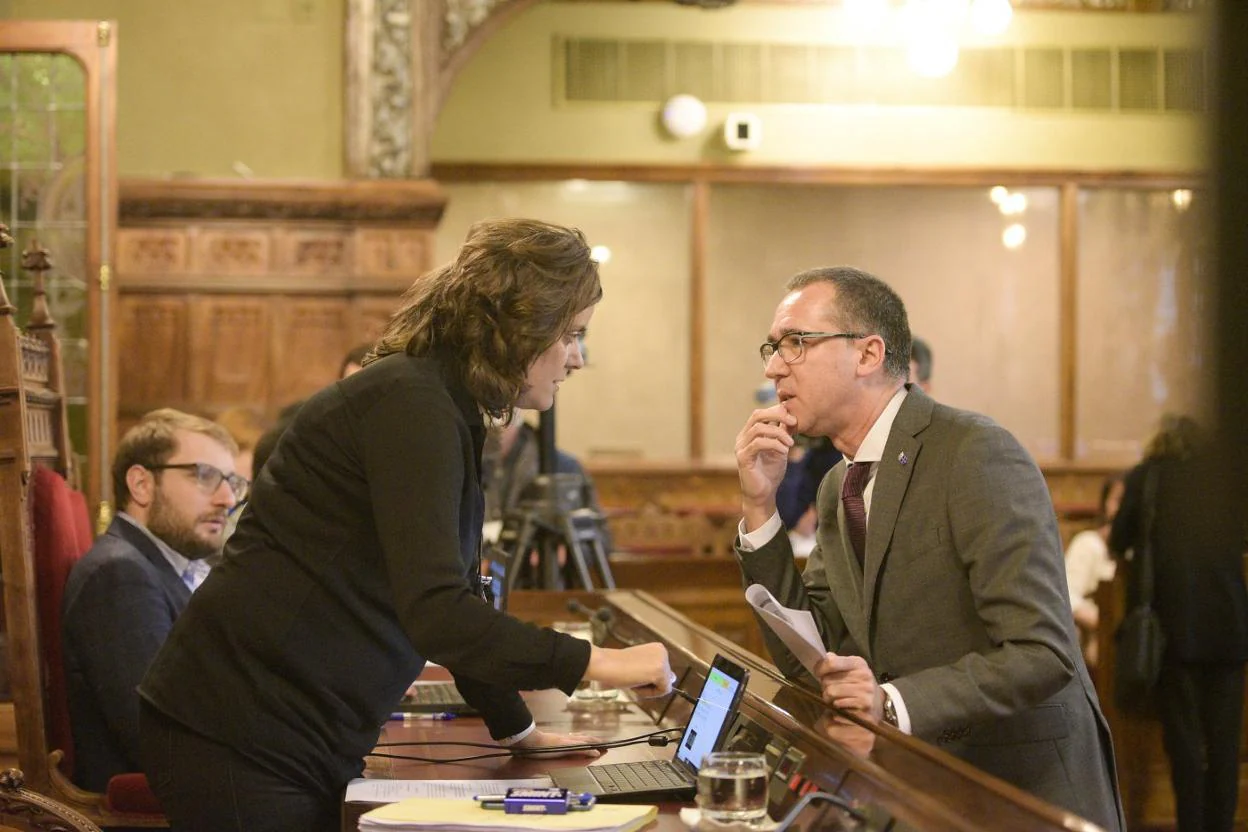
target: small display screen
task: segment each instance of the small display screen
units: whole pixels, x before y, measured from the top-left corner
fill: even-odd
[[[706,754],[716,749],[715,745],[731,716],[741,683],[740,679],[733,678],[719,668],[712,666],[709,672],[697,704],[692,712],[675,757],[697,770]]]

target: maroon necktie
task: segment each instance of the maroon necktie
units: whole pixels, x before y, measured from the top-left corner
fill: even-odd
[[[866,532],[866,512],[863,494],[871,469],[871,463],[866,461],[849,466],[842,485],[842,500],[848,533],[859,567],[863,567],[865,556]]]

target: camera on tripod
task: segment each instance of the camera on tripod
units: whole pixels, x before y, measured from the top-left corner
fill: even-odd
[[[504,510],[501,531],[491,553],[491,573],[496,580],[503,609],[512,589],[615,589],[615,584],[610,568],[605,543],[605,519],[589,500],[587,483],[581,474],[555,472],[554,408],[541,413],[539,424],[539,475],[523,488],[515,505]]]

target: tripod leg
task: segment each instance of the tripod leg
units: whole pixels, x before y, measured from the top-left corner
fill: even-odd
[[[586,561],[581,539],[577,529],[571,518],[563,517],[561,525],[563,534],[566,544],[569,558],[575,568],[583,589],[594,590],[594,584]]]
[[[609,565],[608,556],[600,536],[596,532],[590,544],[596,561],[596,565],[602,578],[605,589],[615,589],[616,585]]]
[[[508,597],[518,582],[520,574],[527,562],[528,553],[532,544],[535,530],[534,524],[530,518],[525,517],[517,533],[506,567],[505,582],[506,590]]]

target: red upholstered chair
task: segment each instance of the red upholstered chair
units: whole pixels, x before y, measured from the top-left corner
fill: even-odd
[[[31,317],[24,332],[18,330],[10,304],[0,281],[0,572],[3,576],[3,615],[19,762],[29,789],[66,804],[101,826],[168,827],[141,775],[129,776],[106,796],[75,788],[59,765],[73,756],[60,633],[61,598],[70,569],[92,544],[85,497],[72,489],[74,458],[69,443],[59,348],[42,285],[42,272],[47,266],[46,251],[33,248],[23,254],[23,267],[35,273]],[[0,250],[10,241],[0,224]]]
[[[45,716],[50,749],[62,749],[61,769],[69,776],[73,772],[73,750],[61,638],[61,611],[63,592],[72,567],[92,545],[85,500],[75,500],[74,495],[83,496],[70,488],[64,478],[48,468],[37,466],[34,470],[30,487],[39,628],[43,666]]]

